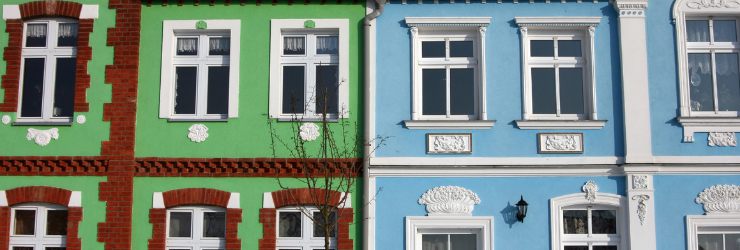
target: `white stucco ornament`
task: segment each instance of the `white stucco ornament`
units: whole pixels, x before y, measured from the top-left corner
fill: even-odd
[[[207,133],[208,129],[204,124],[193,124],[188,130],[191,132],[188,134],[188,138],[192,139],[190,140],[197,143],[202,142],[207,138],[208,138],[209,134]]]
[[[586,192],[586,199],[590,202],[594,202],[596,198],[596,194],[599,189],[599,188],[593,181],[589,180],[582,188],[583,192]]]
[[[687,7],[694,9],[711,8],[736,8],[740,7],[740,3],[736,0],[692,0],[687,2],[686,3]]]
[[[647,206],[644,202],[650,199],[650,195],[634,195],[631,200],[637,200],[638,202],[638,208],[637,212],[639,220],[640,220],[640,224],[643,225],[646,218],[647,210]]]
[[[51,139],[58,139],[59,136],[57,128],[53,128],[46,130],[39,130],[31,128],[28,128],[27,140],[34,140],[35,143],[41,146],[45,146],[49,143]]]
[[[703,190],[695,200],[696,203],[703,204],[704,210],[708,213],[723,212],[727,213],[731,212],[735,213],[740,212],[740,187],[733,185],[715,185]]]
[[[710,132],[708,138],[708,145],[711,146],[716,146],[725,147],[729,146],[736,147],[737,145],[737,139],[734,132]]]
[[[302,140],[308,141],[312,141],[316,139],[320,134],[318,133],[319,128],[316,124],[308,122],[301,125],[299,134]]]
[[[429,190],[425,193],[422,196],[418,201],[419,204],[426,205],[426,209],[430,216],[433,215],[471,215],[475,205],[480,204],[480,200],[475,193],[470,190],[461,187],[453,186],[440,186]]]
[[[3,116],[2,117],[2,122],[3,124],[7,124],[10,123],[11,118],[10,117],[9,115],[5,115]]]
[[[76,119],[76,120],[78,124],[82,124],[86,122],[86,117],[83,115],[78,115]]]
[[[647,189],[647,175],[633,175],[633,189]]]

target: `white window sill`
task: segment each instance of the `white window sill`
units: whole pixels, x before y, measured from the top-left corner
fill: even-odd
[[[321,118],[278,118],[277,120],[280,122],[323,122],[323,119]],[[329,122],[337,122],[340,120],[336,118],[327,118],[326,121]]]
[[[740,132],[740,117],[692,117],[680,116],[675,119],[683,126],[684,134],[683,142],[694,142],[695,140],[693,134],[696,132]]]
[[[16,122],[12,123],[12,126],[70,126],[74,123],[72,122],[54,122],[44,121],[32,122],[28,122],[18,121],[20,122]]]
[[[568,129],[572,130],[574,129],[597,130],[603,128],[607,120],[517,120],[515,121],[519,129],[525,129],[529,130],[534,129]]]
[[[491,129],[496,121],[497,120],[404,120],[405,125],[409,129],[473,129],[478,130]]]
[[[227,122],[229,118],[204,119],[206,118],[195,118],[191,119],[185,118],[171,118],[167,120],[169,121],[167,122]]]

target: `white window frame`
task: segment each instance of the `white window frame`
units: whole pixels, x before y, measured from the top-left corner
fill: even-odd
[[[271,119],[277,119],[281,121],[322,121],[321,112],[315,111],[315,85],[315,71],[311,69],[320,64],[325,65],[339,65],[338,85],[338,114],[327,114],[327,120],[332,121],[348,118],[349,102],[349,19],[271,19],[270,45],[270,82],[269,115]],[[305,87],[304,85],[306,106],[303,114],[284,113],[282,108],[283,88],[282,69],[284,64],[298,64],[306,66]],[[338,55],[316,55],[310,37],[324,34],[338,35],[339,45]],[[283,56],[283,38],[285,36],[307,36],[306,43],[306,55],[298,56]],[[313,28],[304,27],[307,21],[311,21],[315,24]]]
[[[439,234],[458,234],[463,233],[467,234],[471,233],[477,235],[477,250],[488,250],[493,249],[493,216],[406,216],[406,250],[422,250],[422,235],[430,233]]]
[[[522,65],[522,101],[523,108],[522,120],[515,121],[520,129],[599,129],[603,127],[606,121],[597,121],[596,94],[596,84],[594,50],[594,35],[596,28],[600,23],[602,17],[515,17],[516,22],[520,29]],[[584,114],[561,114],[558,78],[559,68],[583,68],[583,102]],[[533,114],[533,92],[531,72],[531,68],[555,68],[556,79],[556,114]],[[581,40],[581,57],[558,57],[557,50],[557,41],[565,40]],[[534,40],[550,40],[554,42],[554,57],[531,57],[530,52],[530,43]]]
[[[62,205],[47,203],[35,203],[26,203],[14,206],[11,207],[11,215],[9,245],[9,249],[13,250],[13,247],[32,247],[35,249],[45,249],[45,247],[66,247],[67,235],[46,235],[47,210],[68,210],[68,207]],[[23,210],[36,210],[35,230],[34,235],[14,235],[15,221],[15,214],[18,209]]]
[[[313,235],[314,223],[308,218],[307,214],[311,215],[315,212],[319,212],[319,210],[315,208],[309,208],[303,207],[303,209],[295,206],[283,207],[276,210],[276,249],[299,249],[304,250],[323,249],[324,245],[324,237],[314,237]],[[279,237],[280,227],[280,212],[297,212],[301,213],[301,233],[302,237]],[[335,226],[335,235],[330,238],[330,249],[337,249],[338,245],[338,222]],[[338,220],[338,212],[334,211],[335,219]]]
[[[17,122],[22,123],[39,123],[43,122],[48,123],[69,123],[71,124],[73,117],[53,117],[55,88],[56,66],[56,58],[77,58],[77,46],[70,46],[60,47],[57,45],[58,39],[58,30],[59,24],[66,23],[78,23],[78,21],[70,18],[39,18],[23,22],[23,31],[21,59],[21,66],[19,78],[19,89],[17,113]],[[23,91],[25,60],[28,58],[44,58],[44,77],[42,99],[41,117],[22,117]],[[26,47],[26,33],[28,24],[42,24],[47,24],[46,47]]]
[[[595,193],[596,197],[593,202],[586,200],[586,193],[577,193],[562,196],[550,199],[551,239],[551,249],[556,250],[563,250],[565,245],[588,245],[589,247],[593,245],[616,245],[618,250],[625,249],[628,245],[628,203],[627,198],[620,195],[601,193]],[[617,216],[617,234],[586,234],[582,235],[578,234],[564,234],[562,221],[563,215],[563,210],[587,210],[589,206],[593,210],[616,210]]]
[[[162,52],[159,117],[170,121],[225,121],[229,118],[237,118],[238,116],[240,40],[241,20],[234,20],[163,20]],[[175,66],[178,65],[191,64],[206,68],[203,70],[199,69],[197,85],[196,111],[195,115],[174,114],[175,90]],[[229,93],[228,114],[206,114],[207,90],[207,76],[199,73],[207,70],[207,66],[224,66],[229,65]],[[199,56],[176,56],[177,36],[199,36]],[[224,36],[230,36],[230,56],[209,56],[206,48],[209,35],[213,37]],[[195,26],[201,21],[205,21],[207,25],[207,29],[199,29]]]
[[[736,213],[715,213],[704,215],[690,215],[686,216],[687,234],[687,250],[698,250],[698,234],[707,233],[719,234],[736,233],[734,234],[740,233],[740,213],[734,212]]]
[[[215,249],[224,250],[226,247],[226,238],[212,237],[203,237],[203,212],[222,212],[226,214],[226,208],[214,206],[179,206],[167,209],[166,230],[166,249],[189,249],[194,250],[209,249]],[[191,237],[169,237],[170,213],[172,212],[191,212]],[[224,233],[226,233],[227,226],[224,222]]]

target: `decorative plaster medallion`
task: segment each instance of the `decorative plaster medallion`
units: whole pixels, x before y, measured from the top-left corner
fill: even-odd
[[[196,23],[196,29],[207,29],[207,22],[206,22],[202,20]]]
[[[8,115],[4,115],[2,118],[2,123],[4,124],[8,124],[11,120],[10,116]]]
[[[539,153],[583,153],[583,133],[539,133]]]
[[[643,225],[646,217],[646,213],[647,211],[645,201],[649,200],[650,199],[650,195],[634,195],[631,200],[637,200],[638,202],[638,208],[637,213],[640,220],[641,225]]]
[[[303,141],[313,141],[321,134],[318,132],[319,128],[316,124],[308,122],[301,125],[299,135]]]
[[[83,115],[78,115],[76,119],[76,120],[78,124],[82,124],[86,122],[86,117]]]
[[[209,134],[207,133],[208,129],[204,124],[193,124],[188,130],[191,132],[188,134],[188,138],[189,138],[194,142],[198,143],[203,141],[207,138],[208,138]]]
[[[712,146],[717,146],[724,147],[729,146],[736,147],[737,145],[737,139],[734,132],[710,132],[708,138],[708,145],[714,147]]]
[[[582,188],[583,191],[586,192],[586,199],[591,202],[594,202],[596,198],[596,193],[598,192],[599,188],[593,181],[590,180],[585,183],[585,184]]]
[[[46,130],[39,130],[31,128],[28,128],[27,140],[34,140],[35,143],[41,146],[44,146],[48,144],[52,138],[56,140],[59,136],[57,128],[53,128]]]
[[[466,133],[452,134],[446,133],[442,134],[428,133],[427,136],[427,153],[472,153],[472,133]]]
[[[633,183],[633,189],[646,189],[647,187],[647,175],[633,175],[633,180],[632,185]]]
[[[308,20],[304,22],[304,27],[307,28],[315,28],[315,22],[312,20]]]
[[[722,0],[692,0],[694,1],[689,1],[686,3],[687,7],[695,9],[710,8],[736,8],[740,7],[740,3],[736,0],[728,0],[730,1]]]
[[[704,204],[704,209],[707,213],[720,212],[740,212],[740,187],[733,185],[715,185],[703,190],[695,200],[696,203]]]
[[[418,201],[419,204],[426,205],[426,209],[429,214],[464,214],[471,215],[475,205],[480,204],[480,200],[475,193],[470,190],[461,187],[453,186],[440,186],[429,190],[425,193],[422,196]]]

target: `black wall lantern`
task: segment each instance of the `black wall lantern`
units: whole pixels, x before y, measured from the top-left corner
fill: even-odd
[[[516,204],[517,212],[517,219],[521,222],[523,223],[524,218],[526,217],[528,204],[527,202],[523,200],[523,196],[519,196],[521,197],[520,201]]]

